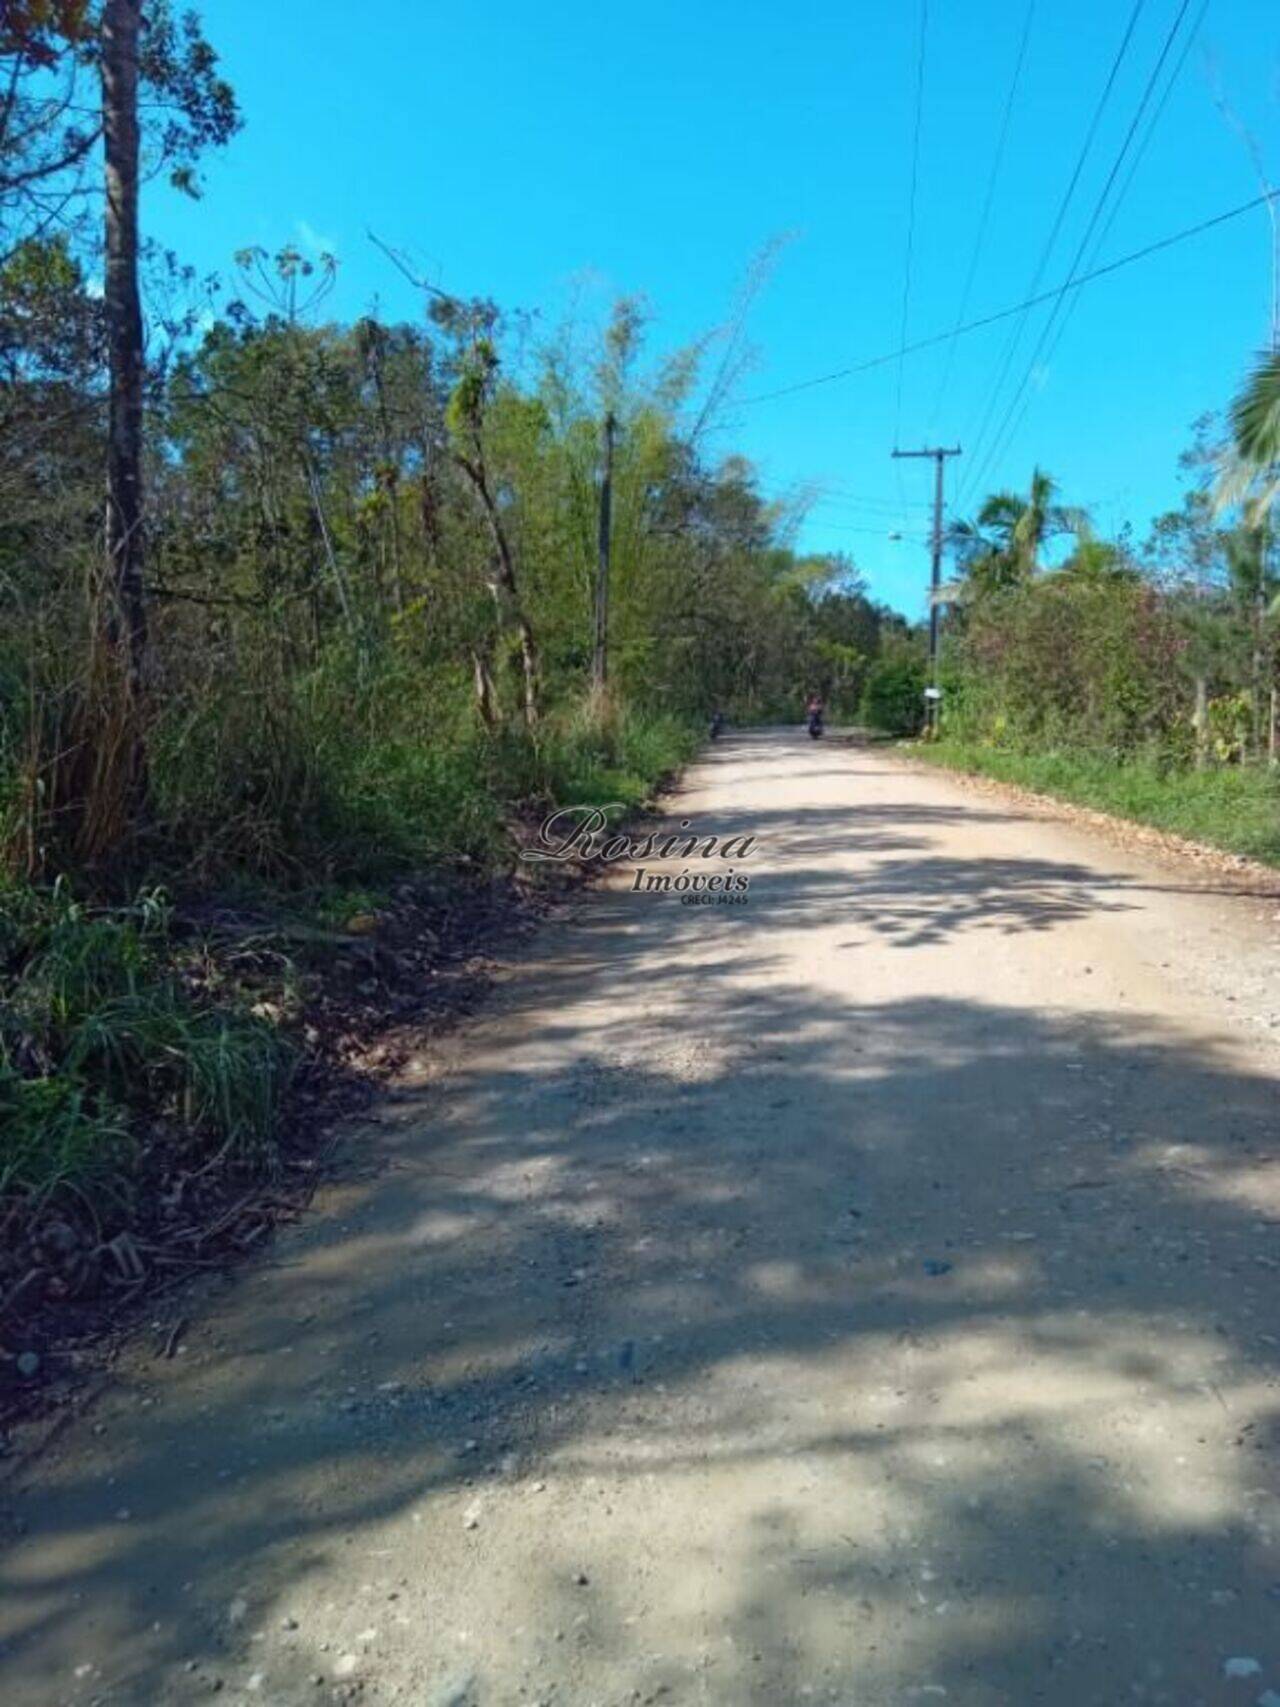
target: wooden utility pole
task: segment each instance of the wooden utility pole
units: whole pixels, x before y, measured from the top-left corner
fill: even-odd
[[[591,680],[593,697],[602,701],[606,690],[608,663],[608,615],[611,544],[612,476],[616,420],[611,411],[605,415],[602,434],[602,474],[600,492],[597,571],[594,606],[594,637]]]
[[[934,512],[931,545],[931,572],[929,610],[929,674],[926,725],[929,734],[937,731],[940,695],[939,682],[939,650],[941,603],[940,595],[943,546],[943,512],[944,470],[946,458],[961,455],[961,447],[929,447],[906,451],[894,448],[892,458],[932,458],[935,462]]]

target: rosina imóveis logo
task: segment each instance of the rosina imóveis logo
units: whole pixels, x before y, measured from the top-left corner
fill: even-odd
[[[737,867],[752,856],[758,841],[752,834],[716,835],[695,830],[690,819],[681,819],[674,831],[662,825],[639,835],[618,829],[610,819],[626,810],[620,802],[598,806],[572,805],[553,812],[540,826],[537,842],[520,853],[524,861],[635,866],[630,887],[634,893],[675,894],[686,904],[745,904],[750,878]]]

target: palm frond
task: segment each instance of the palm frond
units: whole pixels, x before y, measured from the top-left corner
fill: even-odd
[[[1234,444],[1226,458],[1215,491],[1215,506],[1219,511],[1243,503],[1249,524],[1259,526],[1280,497],[1280,349],[1262,353],[1251,376],[1232,404],[1230,415]]]
[[[977,520],[980,527],[994,529],[1010,535],[1026,507],[1023,499],[1011,492],[997,492],[987,497],[980,508]]]
[[[1280,463],[1280,350],[1266,352],[1259,360],[1254,372],[1231,406],[1231,419],[1237,450],[1246,462],[1261,470]]]

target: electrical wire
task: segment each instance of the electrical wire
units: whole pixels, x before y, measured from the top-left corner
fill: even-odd
[[[1067,289],[1079,292],[1085,285],[1232,221],[1280,199],[1280,188],[1268,191],[1081,274],[1067,282]],[[948,329],[837,370],[739,400],[739,407],[754,406],[804,392],[890,365],[907,356],[945,343],[957,333]],[[1057,286],[970,321],[957,330],[960,336],[994,325],[1056,298],[1063,287]]]
[[[1089,260],[1089,266],[1094,265],[1098,254],[1105,244],[1117,216],[1145,156],[1174,88],[1179,80],[1204,23],[1212,0],[1202,0],[1199,12],[1185,40],[1179,56],[1133,159],[1131,166]]]
[[[1146,0],[1134,0],[1123,35],[1113,57],[1106,81],[1095,104],[1085,136],[1028,289],[1028,297],[1035,297],[1060,233],[1117,78]],[[976,433],[970,436],[975,457],[984,442],[1002,390],[1011,368],[1026,324],[1025,313],[1011,331],[987,405]]]
[[[1022,377],[1012,396],[981,465],[975,468],[971,490],[981,490],[983,480],[1005,449],[1011,434],[1011,426],[1016,429],[1015,415],[1047,350],[1051,338],[1058,324],[1067,292],[1081,267],[1118,176],[1124,164],[1189,8],[1192,0],[1181,0],[1126,133],[1096,200],[1083,236],[1076,250],[1068,278],[1063,284],[1044,323]]]
[[[967,313],[980,259],[988,230],[996,186],[1005,153],[1014,105],[1026,57],[1035,9],[1036,0],[1028,0],[1010,84],[1006,96],[995,150],[988,178],[972,251],[960,298],[953,337],[948,345],[945,364],[934,403],[933,417],[936,424],[952,375],[959,331]]]
[[[1204,0],[1159,100],[1102,230],[1095,241],[1089,263],[1092,267],[1103,248],[1145,156],[1172,92],[1179,80],[1198,37],[1209,8],[1210,0]],[[1069,300],[1057,329],[1044,357],[1044,366],[1051,366],[1057,350],[1080,301],[1078,290]],[[1034,400],[1034,392],[1029,392],[1023,401],[1017,417],[1003,440],[1002,454],[1006,453],[1016,437]]]
[[[915,102],[907,228],[900,324],[900,344],[904,346],[907,342],[913,263],[920,146],[923,110],[925,62],[928,19],[928,0],[921,0],[916,73]],[[894,440],[896,447],[900,435],[903,389],[903,365],[900,361],[897,377]]]

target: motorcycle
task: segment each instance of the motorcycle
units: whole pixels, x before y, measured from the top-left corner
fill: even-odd
[[[813,711],[808,715],[807,724],[808,732],[811,739],[816,740],[822,736],[824,729],[823,714],[819,711]]]
[[[711,740],[717,739],[725,727],[725,718],[721,712],[716,711],[712,716],[709,729],[709,735]]]

